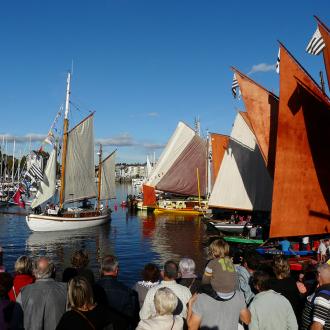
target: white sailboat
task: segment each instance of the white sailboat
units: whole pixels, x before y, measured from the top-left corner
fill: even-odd
[[[110,218],[110,209],[101,205],[101,200],[108,200],[115,197],[114,170],[115,160],[114,162],[115,152],[102,161],[102,148],[100,147],[99,159],[98,182],[97,190],[95,184],[94,149],[93,118],[93,113],[69,131],[68,128],[69,124],[68,119],[69,107],[70,85],[71,76],[69,72],[67,81],[66,104],[64,118],[62,153],[61,183],[59,195],[59,205],[40,214],[29,214],[26,218],[26,222],[29,228],[33,231],[53,231],[72,230],[96,226],[108,222]],[[51,198],[56,194],[56,146],[52,151],[45,170],[44,176],[37,194],[32,203],[32,208],[36,208]],[[85,202],[96,197],[97,202],[95,208],[91,207],[73,208],[64,208],[64,204],[79,201]]]

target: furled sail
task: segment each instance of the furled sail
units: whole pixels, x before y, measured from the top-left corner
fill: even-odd
[[[92,198],[96,196],[95,179],[94,156],[94,146],[93,123],[93,113],[70,131],[67,138],[67,150],[65,174],[64,202],[68,202],[88,198]]]
[[[295,236],[303,236],[317,234],[330,233],[330,174],[329,170],[330,158],[330,105],[329,100],[314,81],[286,49],[282,44],[281,46],[280,95],[277,138],[275,170],[270,235],[272,237]]]
[[[229,140],[229,136],[221,134],[213,133],[210,134],[211,141],[212,153],[211,157],[212,165],[211,177],[212,187],[213,187],[217,177],[225,152],[227,149]]]
[[[179,122],[177,127],[167,144],[158,161],[156,166],[153,170],[147,183],[146,184],[150,186],[156,186],[158,183],[167,172],[176,160],[191,141],[195,135],[195,131],[182,122]]]
[[[103,160],[101,164],[102,168],[101,175],[101,190],[100,199],[102,200],[106,200],[116,198],[115,183],[115,152],[113,152],[113,153]]]
[[[199,196],[198,188],[197,169],[199,173],[199,178],[200,192],[203,197],[206,193],[206,174],[207,142],[197,135],[195,134],[190,142],[178,157],[166,173],[161,178],[155,187],[159,190],[184,195]]]
[[[274,175],[276,140],[276,135],[278,112],[278,97],[258,84],[254,81],[237,70],[238,69],[233,68],[236,76],[249,119],[257,140],[259,146],[272,178]]]
[[[321,34],[324,42],[325,44],[325,48],[323,48],[323,56],[325,64],[327,76],[329,90],[330,88],[330,32],[328,27],[322,22],[317,18],[316,18],[318,22],[318,27]]]
[[[272,189],[272,180],[268,172],[251,126],[246,113],[241,112],[237,114],[229,140],[228,147],[226,151],[209,200],[209,206],[230,209],[250,210],[269,211],[271,207]]]
[[[51,153],[47,163],[43,177],[43,181],[41,181],[39,189],[33,201],[32,202],[31,207],[34,208],[40,205],[48,200],[55,195],[56,189],[56,149],[54,148]]]

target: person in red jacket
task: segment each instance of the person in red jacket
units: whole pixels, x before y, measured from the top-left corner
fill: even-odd
[[[27,285],[34,283],[35,279],[33,275],[32,274],[32,261],[29,257],[25,256],[20,256],[15,263],[15,274],[13,282],[13,286],[9,292],[8,294],[11,301],[16,301],[16,299],[22,288]]]

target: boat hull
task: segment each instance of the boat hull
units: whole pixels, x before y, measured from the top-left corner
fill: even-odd
[[[216,222],[210,221],[209,224],[216,228],[218,230],[229,233],[233,233],[240,234],[243,232],[245,225],[235,224],[226,223]],[[247,229],[251,229],[252,227],[252,225],[246,225]]]
[[[154,214],[175,214],[179,214],[196,215],[203,215],[203,212],[201,211],[196,210],[192,209],[179,209],[161,208],[155,208],[154,210]]]
[[[70,230],[75,230],[79,229],[92,227],[100,225],[107,223],[110,219],[110,215],[108,212],[100,215],[81,217],[64,217],[45,215],[31,214],[26,217],[26,222],[30,230],[37,232],[57,231]]]

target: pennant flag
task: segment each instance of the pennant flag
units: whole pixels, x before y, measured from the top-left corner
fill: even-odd
[[[41,181],[43,181],[43,174],[40,168],[36,163],[33,163],[30,168],[29,170],[29,174],[35,179],[37,179]]]
[[[279,48],[278,55],[276,65],[276,71],[279,75],[280,71],[280,50]]]
[[[22,193],[24,193],[24,191],[20,188],[18,188],[13,197],[13,202],[17,205],[22,208],[25,208],[25,203],[22,198]]]
[[[306,51],[307,52],[313,55],[319,55],[324,48],[326,46],[318,27],[317,28],[315,32],[312,37],[312,38],[307,46]]]
[[[235,99],[237,96],[237,88],[239,88],[238,81],[237,81],[235,73],[234,72],[232,86],[232,92]]]

